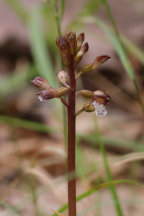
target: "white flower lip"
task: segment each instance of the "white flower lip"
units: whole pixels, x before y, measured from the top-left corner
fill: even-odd
[[[93,101],[93,106],[94,104],[96,116],[105,116],[107,113],[107,111],[104,105],[95,101]]]
[[[43,99],[41,95],[39,95],[38,98],[42,103]]]

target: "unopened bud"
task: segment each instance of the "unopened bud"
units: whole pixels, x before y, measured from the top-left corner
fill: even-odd
[[[69,46],[66,40],[62,37],[58,36],[56,40],[56,43],[60,50],[62,54],[62,55],[66,55],[69,51]]]
[[[71,63],[71,61],[70,48],[68,42],[63,38],[65,37],[62,37],[58,36],[56,40],[56,43],[60,50],[63,60],[64,65],[67,67],[69,67]]]
[[[94,92],[93,102],[94,101],[95,101],[100,104],[104,104],[102,105],[106,106],[110,100],[110,96],[106,93],[104,91],[98,90]]]
[[[63,37],[66,41],[67,41],[67,40],[71,34],[73,32],[70,31],[66,33]]]
[[[78,64],[81,60],[84,54],[88,51],[89,47],[87,41],[82,47],[78,53],[77,52],[76,59],[76,64]]]
[[[38,92],[38,97],[40,101],[46,100],[54,98],[54,94],[55,90],[56,89],[52,88],[48,90],[44,90],[39,93]]]
[[[71,32],[67,38],[67,42],[69,46],[70,50],[70,54],[73,56],[75,56],[76,52],[77,45],[76,40],[76,34],[73,32]]]
[[[84,104],[82,108],[76,113],[76,117],[77,116],[81,113],[85,111],[86,112],[91,112],[95,111],[95,108],[92,102],[90,103]]]
[[[68,87],[62,87],[58,89],[50,88],[51,89],[41,91],[38,95],[39,100],[41,101],[54,98],[59,98],[68,93],[69,89]]]
[[[94,93],[92,91],[86,90],[81,90],[77,92],[76,91],[76,95],[80,94],[82,96],[87,98],[91,98],[94,97]]]
[[[43,90],[51,88],[50,84],[48,82],[45,78],[39,77],[38,76],[36,77],[31,81],[33,85],[34,84],[37,88],[39,88]]]
[[[80,33],[77,37],[77,52],[80,50],[84,41],[85,36],[84,33]]]
[[[91,103],[87,104],[85,104],[83,109],[84,109],[85,112],[91,112],[95,111],[95,108],[93,104]]]
[[[101,55],[103,56],[98,56],[95,61],[97,62],[94,64],[99,64],[99,65],[103,63],[112,57],[108,56],[109,55]]]
[[[87,65],[83,67],[81,71],[77,74],[76,79],[78,79],[78,78],[81,74],[89,72],[94,70],[100,65],[106,61],[110,58],[108,55],[102,55],[104,56],[100,56],[96,57],[96,58],[93,63]]]
[[[59,82],[65,86],[65,87],[69,87],[68,83],[67,85],[68,79],[68,75],[66,71],[63,70],[59,72],[58,71],[57,75]]]

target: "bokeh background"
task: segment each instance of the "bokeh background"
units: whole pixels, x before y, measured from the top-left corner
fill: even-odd
[[[64,33],[71,30],[77,33],[85,32],[85,39],[89,44],[89,50],[78,67],[78,70],[94,60],[96,56],[107,54],[112,58],[96,70],[83,76],[77,81],[77,90],[86,89],[94,91],[98,89],[106,91],[111,97],[111,101],[107,108],[108,112],[107,116],[96,118],[95,113],[83,113],[77,117],[77,190],[78,195],[102,183],[106,182],[107,178],[99,146],[99,136],[107,151],[107,155],[112,174],[114,180],[129,179],[142,185],[126,183],[116,185],[117,190],[125,216],[142,216],[144,209],[144,190],[142,186],[144,179],[143,161],[144,157],[144,119],[143,115],[144,91],[144,0],[109,0],[107,5],[104,0],[68,0],[64,1],[20,0],[0,0],[0,7],[0,216],[20,215],[25,216],[44,216],[53,214],[52,209],[57,210],[67,202],[67,189],[65,176],[66,168],[66,155],[63,130],[64,125],[63,116],[63,109],[61,103],[58,99],[40,102],[37,97],[38,90],[29,81],[38,75],[47,78],[51,85],[57,88],[59,84],[56,79],[56,73],[61,70],[59,50],[56,46],[55,41],[58,34],[56,18],[57,14],[55,8],[59,12],[61,32]],[[78,215],[96,216],[117,215],[114,202],[108,187],[89,195],[77,203]],[[77,111],[86,101],[82,98],[77,96]],[[62,214],[67,215],[66,211]]]

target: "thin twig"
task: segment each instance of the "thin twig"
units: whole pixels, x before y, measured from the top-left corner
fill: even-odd
[[[66,102],[64,98],[60,97],[62,98],[60,98],[63,104],[67,107],[68,107],[68,103]]]

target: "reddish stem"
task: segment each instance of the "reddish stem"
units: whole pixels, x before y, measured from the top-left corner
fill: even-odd
[[[67,107],[68,113],[68,174],[73,173],[73,175],[72,179],[68,180],[68,196],[69,214],[67,215],[72,216],[76,216],[76,188],[75,169],[75,127],[76,123],[75,110],[75,97],[76,85],[74,69],[72,66],[69,70],[70,80],[70,86],[71,88],[69,92],[68,99],[68,109]]]

